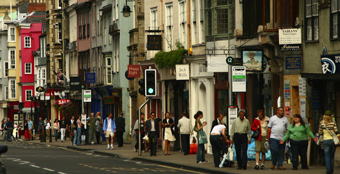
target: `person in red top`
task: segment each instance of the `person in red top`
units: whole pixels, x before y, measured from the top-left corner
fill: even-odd
[[[257,112],[258,117],[256,117],[252,124],[251,129],[252,131],[256,131],[258,128],[260,131],[260,133],[257,139],[255,139],[255,143],[256,159],[256,164],[254,168],[257,170],[260,168],[262,169],[266,168],[264,167],[265,159],[265,155],[267,152],[266,148],[265,148],[264,144],[266,141],[267,130],[269,121],[269,117],[268,117],[264,115],[264,111],[263,109],[259,109]],[[262,153],[262,162],[261,167],[259,167],[259,163],[260,153]]]
[[[193,141],[191,145],[190,146],[190,150],[189,154],[197,154],[197,150],[198,146],[196,144],[196,140],[197,139],[193,138]]]

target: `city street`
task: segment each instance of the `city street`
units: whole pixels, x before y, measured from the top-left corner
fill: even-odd
[[[9,174],[23,174],[32,173],[36,174],[41,173],[56,173],[60,174],[83,173],[94,173],[98,174],[105,173],[197,173],[197,171],[192,171],[165,166],[156,164],[133,161],[90,153],[71,150],[63,147],[58,147],[46,145],[42,145],[19,141],[15,142],[6,142],[2,141],[1,144],[8,145],[9,151],[1,156]]]

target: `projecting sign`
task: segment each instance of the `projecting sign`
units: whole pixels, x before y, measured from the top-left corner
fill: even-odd
[[[233,66],[232,69],[232,92],[246,92],[246,67],[244,66]]]
[[[128,78],[132,78],[136,77],[139,78],[140,76],[140,65],[128,65]]]
[[[301,36],[301,29],[299,28],[292,28],[290,29],[279,29],[279,43],[281,50],[297,50],[301,49],[301,45],[302,41]]]
[[[95,73],[86,73],[86,83],[88,84],[92,83],[96,83],[95,80],[95,76],[96,78]]]
[[[340,55],[325,55],[321,56],[322,73],[325,74],[336,74],[340,73],[340,71],[337,71],[337,67],[339,70],[340,66]]]
[[[189,80],[189,65],[176,65],[176,80]]]

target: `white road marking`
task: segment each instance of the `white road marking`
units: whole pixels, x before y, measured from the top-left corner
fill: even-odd
[[[42,168],[40,166],[32,165],[29,166],[36,168]]]
[[[42,168],[45,170],[52,172],[56,171],[55,170],[47,168]]]
[[[158,166],[171,169],[176,170],[178,170],[192,173],[200,174],[204,174],[204,173],[196,171],[192,171],[184,169],[176,168],[168,166],[160,165],[156,165]]]
[[[68,174],[63,172],[62,172],[58,172],[58,174]]]

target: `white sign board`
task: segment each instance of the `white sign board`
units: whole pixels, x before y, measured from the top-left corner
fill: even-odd
[[[244,66],[232,66],[232,92],[246,92],[246,67]]]
[[[307,79],[305,78],[299,77],[299,96],[306,96],[306,89]]]
[[[228,65],[226,61],[226,56],[222,55],[224,56],[207,56],[207,71],[210,72],[228,72]]]
[[[302,119],[306,122],[304,123],[307,123],[306,114],[306,98],[301,98],[300,101],[300,111]]]
[[[229,131],[229,135],[230,135],[233,122],[235,121],[237,117],[237,113],[238,111],[237,106],[228,106],[228,121],[229,127],[228,125],[229,130],[227,131]]]
[[[189,80],[189,65],[176,65],[176,80]]]
[[[279,29],[279,45],[290,44],[300,44],[302,43],[301,34],[301,29],[299,28],[292,28],[290,29]]]
[[[88,124],[86,124],[87,120],[86,115],[87,114],[83,113],[81,115],[81,122],[84,126],[85,130],[86,129],[86,125]]]
[[[83,90],[83,102],[91,102],[91,90]]]

